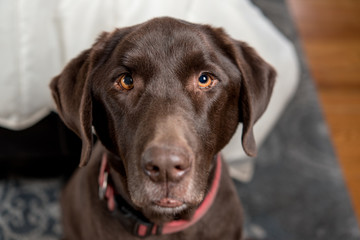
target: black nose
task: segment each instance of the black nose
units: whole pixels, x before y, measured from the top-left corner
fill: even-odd
[[[166,181],[177,182],[181,180],[184,177],[191,167],[191,160],[189,155],[185,149],[176,147],[162,147],[154,146],[145,150],[142,159],[142,166],[145,173],[152,181],[157,182],[162,182]]]

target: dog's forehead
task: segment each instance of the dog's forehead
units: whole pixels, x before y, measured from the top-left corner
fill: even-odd
[[[158,18],[147,22],[134,29],[133,33],[129,35],[129,40],[131,41],[139,47],[143,46],[146,47],[157,46],[161,46],[157,50],[165,49],[173,46],[177,44],[180,44],[176,46],[186,46],[199,44],[200,42],[205,40],[201,25],[188,23],[184,21],[179,20],[170,18]]]
[[[172,69],[173,72],[184,71],[183,67],[204,68],[206,63],[210,60],[213,50],[207,35],[202,29],[201,25],[192,24],[174,19],[163,18],[153,20],[139,26],[132,31],[122,42],[118,52],[118,56],[122,63],[131,69],[140,70],[147,72],[154,71],[165,66],[168,69]]]

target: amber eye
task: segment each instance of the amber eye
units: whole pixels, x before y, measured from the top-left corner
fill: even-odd
[[[116,80],[116,84],[122,89],[127,90],[131,90],[134,86],[134,82],[132,76],[129,74],[123,74]]]
[[[201,88],[207,88],[211,86],[213,82],[213,77],[211,75],[204,73],[198,78],[198,86]]]

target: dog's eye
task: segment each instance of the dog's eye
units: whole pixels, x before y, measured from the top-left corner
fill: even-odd
[[[208,88],[212,85],[214,78],[210,75],[206,73],[203,73],[198,79],[198,86],[201,88]]]
[[[124,90],[131,90],[134,86],[134,82],[132,76],[129,74],[123,74],[116,80],[115,84],[119,87]]]

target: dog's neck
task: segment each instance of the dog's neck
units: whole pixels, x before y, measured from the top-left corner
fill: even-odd
[[[114,216],[118,218],[125,228],[131,231],[135,235],[141,237],[155,235],[168,234],[181,231],[191,226],[201,219],[211,206],[215,198],[220,183],[221,173],[221,155],[219,154],[215,156],[215,161],[211,177],[212,182],[209,183],[210,189],[201,204],[192,212],[189,215],[178,220],[174,220],[163,224],[156,224],[147,219],[136,206],[132,205],[130,200],[127,196],[128,196],[127,190],[123,187],[115,189],[113,178],[114,174],[110,173],[114,170],[109,167],[108,153],[104,153],[102,159],[99,176],[99,197],[107,203],[107,208]],[[124,171],[120,165],[117,170]],[[115,182],[123,181],[120,179],[115,180]]]

